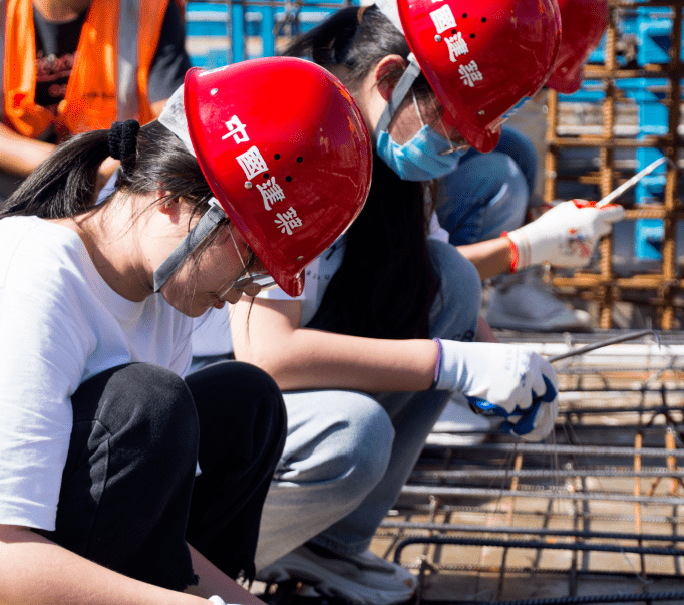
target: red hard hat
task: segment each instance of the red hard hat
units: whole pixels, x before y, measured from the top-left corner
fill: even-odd
[[[456,128],[471,145],[481,152],[488,152],[497,145],[504,114],[527,97],[532,97],[545,82],[555,62],[560,43],[560,18],[556,0],[398,0],[398,12],[407,41],[423,72],[445,109],[444,120]]]
[[[569,94],[578,91],[582,83],[584,63],[591,53],[599,44],[608,25],[608,0],[558,0],[561,15],[562,27],[562,41],[558,57],[553,71],[547,82],[548,86],[562,93]]]
[[[303,59],[284,57],[271,57],[245,61],[210,71],[194,68],[187,73],[185,81],[185,107],[190,136],[200,165],[215,196],[279,286],[292,297],[301,294],[304,283],[303,269],[338,238],[360,213],[370,187],[372,163],[371,143],[363,118],[349,93],[337,79],[324,69]]]

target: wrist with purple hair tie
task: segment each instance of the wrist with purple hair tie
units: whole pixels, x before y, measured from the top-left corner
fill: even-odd
[[[436,343],[438,348],[437,353],[437,358],[435,367],[434,378],[432,384],[430,388],[434,389],[438,382],[440,371],[442,352],[442,344],[440,338],[433,338],[432,340]]]

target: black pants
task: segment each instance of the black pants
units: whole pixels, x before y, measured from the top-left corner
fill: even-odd
[[[185,380],[162,367],[141,363],[124,365],[102,372],[83,383],[72,397],[74,424],[61,488],[55,532],[40,532],[55,542],[88,559],[133,578],[167,588],[182,590],[196,581],[186,540],[231,577],[253,577],[255,552],[262,506],[283,447],[286,431],[286,412],[278,386],[263,370],[241,362],[223,362],[194,373]],[[203,474],[195,478],[197,460]]]

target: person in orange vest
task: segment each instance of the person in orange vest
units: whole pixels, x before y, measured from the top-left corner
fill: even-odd
[[[6,0],[0,15],[0,48],[4,49],[0,82],[4,93],[0,131],[0,198],[7,198],[23,179],[53,152],[54,146],[71,134],[110,126],[115,120],[136,119],[143,124],[158,116],[166,100],[182,83],[190,62],[185,46],[185,34],[180,5],[174,0]],[[118,162],[110,160],[103,164],[98,175],[98,185],[102,186],[116,169]]]

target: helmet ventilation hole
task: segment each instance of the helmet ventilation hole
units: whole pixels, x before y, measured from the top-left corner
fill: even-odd
[[[296,159],[297,163],[301,163],[303,162],[303,158],[301,157],[297,157]]]
[[[265,179],[263,180],[268,180],[270,177],[269,173],[264,173],[263,178]]]
[[[467,18],[468,14],[467,16],[467,13],[463,13],[462,16],[462,18],[465,18],[463,19]]]
[[[281,156],[279,155],[281,154],[275,154],[274,157],[275,160],[279,160]]]
[[[287,176],[285,179],[288,183],[292,181],[292,177],[291,176]]]

